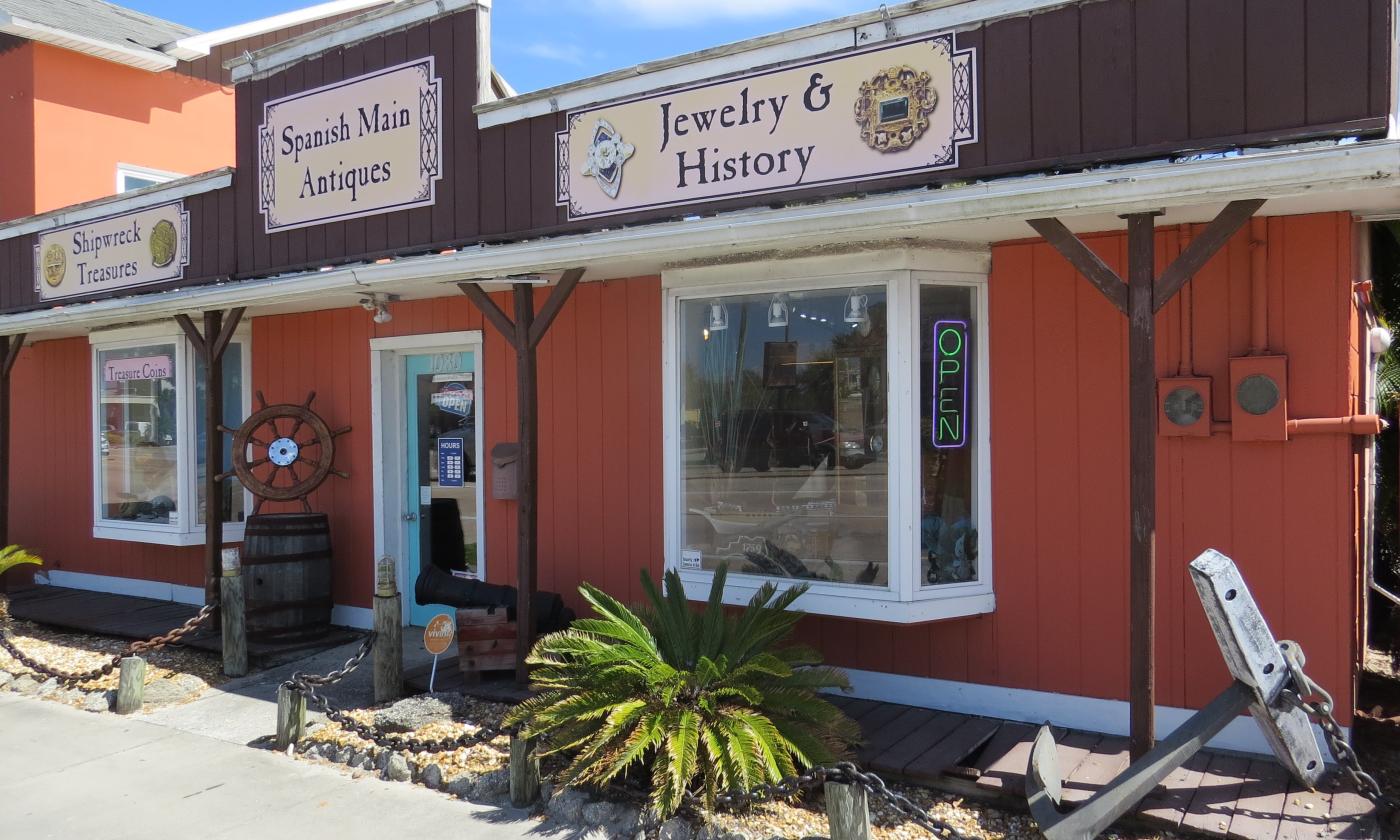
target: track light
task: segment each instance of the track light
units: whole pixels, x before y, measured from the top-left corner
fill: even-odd
[[[372,293],[359,301],[362,308],[373,313],[373,321],[378,324],[384,324],[390,322],[393,317],[386,303],[398,301],[399,295]]]

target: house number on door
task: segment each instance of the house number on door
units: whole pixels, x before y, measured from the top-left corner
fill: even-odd
[[[445,373],[458,372],[462,370],[462,354],[458,353],[444,353],[432,355],[430,365],[431,373]]]

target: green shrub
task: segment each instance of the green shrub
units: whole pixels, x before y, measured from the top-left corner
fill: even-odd
[[[22,564],[42,565],[42,558],[17,545],[9,545],[0,550],[0,574],[4,574],[8,570]]]
[[[603,784],[634,768],[650,768],[653,805],[663,818],[675,812],[698,775],[699,794],[710,807],[719,792],[746,789],[796,773],[799,768],[843,759],[860,734],[857,725],[816,693],[821,688],[850,688],[844,672],[820,665],[820,655],[805,646],[783,645],[802,613],[786,609],[807,589],[803,584],[779,593],[771,582],[760,588],[742,611],[728,611],[721,605],[726,572],[722,566],[715,574],[709,599],[703,610],[692,610],[678,574],[667,572],[663,597],[646,571],[641,576],[650,606],[634,611],[587,583],[579,589],[599,617],[575,621],[571,629],[540,638],[529,659],[537,695],[510,712],[506,723],[522,726],[524,736],[542,738],[543,753],[572,756],[561,780],[565,784]]]

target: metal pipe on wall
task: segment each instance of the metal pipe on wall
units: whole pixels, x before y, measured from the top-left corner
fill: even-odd
[[[1254,217],[1250,222],[1250,355],[1264,355],[1268,353],[1267,241],[1267,218]]]

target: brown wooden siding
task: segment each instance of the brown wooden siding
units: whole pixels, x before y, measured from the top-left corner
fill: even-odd
[[[963,147],[958,169],[797,191],[779,197],[747,197],[577,222],[555,205],[554,136],[564,125],[564,114],[551,114],[479,131],[474,113],[477,62],[474,11],[462,12],[323,54],[237,88],[236,119],[239,140],[234,188],[200,211],[194,261],[183,285],[276,274],[394,255],[662,220],[696,212],[717,212],[779,201],[794,202],[1027,172],[1082,168],[1096,163],[1147,159],[1204,150],[1384,131],[1390,100],[1390,0],[1097,0],[975,26],[957,33],[959,45],[977,49],[978,141]],[[444,171],[435,205],[267,235],[257,203],[256,133],[265,101],[424,56],[433,56],[443,84]],[[28,274],[6,278],[0,311],[36,306]]]
[[[282,42],[356,15],[362,14],[364,10],[330,16],[301,24],[214,46],[208,56],[192,61],[180,61],[173,72],[226,85],[232,85],[231,72],[223,68],[224,63],[243,54]]]

